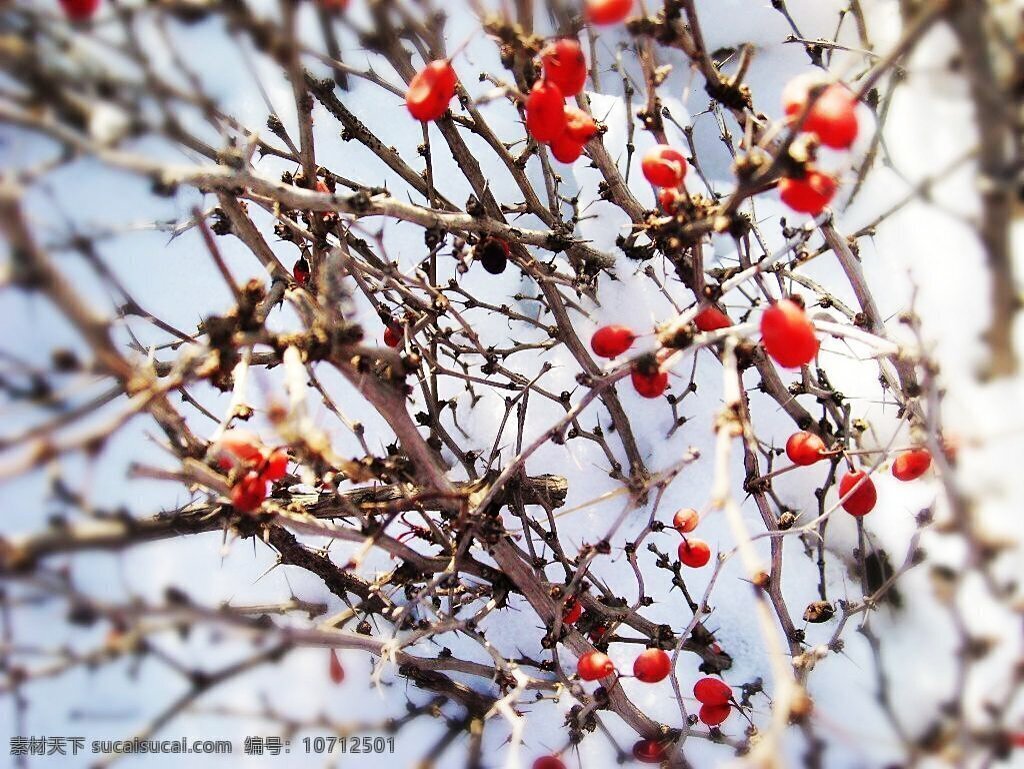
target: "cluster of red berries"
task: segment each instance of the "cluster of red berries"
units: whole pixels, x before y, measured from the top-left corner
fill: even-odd
[[[564,100],[581,92],[587,77],[586,60],[578,40],[571,38],[561,38],[548,44],[540,53],[543,77],[534,84],[526,99],[525,105],[527,130],[536,141],[549,145],[553,156],[560,162],[568,164],[579,158],[586,143],[596,135],[597,127],[592,117],[579,108],[566,104]]]
[[[852,515],[859,517],[866,515],[874,508],[877,502],[877,490],[871,478],[863,470],[854,470],[847,473],[840,479],[839,490],[843,508]],[[809,432],[801,431],[789,436],[785,449],[788,457],[796,466],[809,466],[830,455],[820,437]],[[901,481],[911,481],[917,479],[927,471],[931,464],[931,454],[926,448],[915,448],[900,453],[895,459],[892,465],[892,475]]]
[[[591,338],[591,348],[595,355],[606,358],[614,358],[626,352],[637,339],[637,335],[628,327],[619,325],[610,325],[599,328]],[[668,387],[668,373],[662,370],[656,359],[648,359],[636,363],[631,370],[631,381],[637,393],[646,398],[655,398],[661,396]]]
[[[793,79],[785,88],[782,96],[784,111],[789,120],[795,122],[803,118],[800,127],[802,131],[815,134],[822,145],[836,149],[847,149],[853,144],[858,132],[856,109],[857,100],[853,93],[842,84],[823,84],[816,75],[806,75]],[[817,215],[829,204],[837,189],[836,179],[808,164],[802,176],[782,178],[779,183],[780,198],[796,212]]]
[[[665,679],[671,671],[671,661],[668,655],[664,650],[657,648],[649,648],[640,654],[634,662],[633,671],[634,677],[645,683],[657,683]],[[577,665],[577,673],[583,681],[594,681],[608,676],[616,672],[614,664],[606,654],[598,651],[592,651],[581,656]]]
[[[271,449],[264,446],[256,435],[241,429],[232,429],[224,432],[216,444],[218,466],[225,471],[238,470],[237,478],[231,489],[232,505],[241,512],[255,511],[267,497],[268,484],[282,479],[286,475],[289,457],[285,449]]]
[[[691,568],[699,568],[704,566],[710,561],[711,553],[709,544],[701,539],[685,536],[696,528],[700,521],[700,517],[697,511],[691,508],[683,508],[675,513],[673,520],[673,527],[683,536],[683,540],[678,547],[677,554],[681,563]]]
[[[642,159],[641,169],[647,181],[660,190],[657,195],[658,202],[666,213],[675,214],[681,197],[680,189],[688,168],[686,158],[677,150],[669,145],[659,144],[647,152]]]
[[[698,714],[699,721],[709,726],[717,726],[726,720],[731,711],[732,689],[720,679],[709,677],[704,677],[696,682],[693,689],[694,696],[701,704]]]

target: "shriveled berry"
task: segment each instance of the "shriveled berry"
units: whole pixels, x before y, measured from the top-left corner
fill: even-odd
[[[803,131],[816,134],[822,145],[838,149],[847,149],[852,145],[858,135],[858,125],[856,111],[856,97],[846,86],[837,83],[825,84],[813,74],[792,79],[784,89],[782,96],[785,114],[794,121],[807,111],[801,127]],[[809,101],[812,105],[807,109]]]
[[[781,199],[788,206],[795,211],[816,216],[825,208],[832,199],[837,189],[837,182],[833,177],[809,168],[802,178],[784,178],[779,181],[778,187]]]
[[[537,142],[548,143],[559,136],[565,131],[566,123],[564,97],[558,86],[551,82],[537,81],[531,90],[526,102],[526,126],[529,133]]]
[[[578,661],[577,672],[582,680],[587,681],[593,681],[607,676],[615,672],[615,668],[614,664],[608,656],[601,652],[593,651],[584,654]]]
[[[683,539],[678,548],[677,552],[680,562],[691,568],[698,568],[702,567],[708,563],[711,556],[710,547],[705,541],[694,538]]]
[[[646,153],[642,159],[641,168],[646,179],[656,187],[675,188],[679,186],[686,174],[687,164],[685,157],[676,149],[668,145],[657,145]]]
[[[571,38],[562,38],[547,44],[540,54],[545,79],[557,85],[565,98],[576,95],[583,89],[587,76],[586,60],[578,40]]]
[[[257,471],[250,471],[235,483],[231,490],[232,505],[241,512],[251,512],[259,508],[267,494],[267,483]]]
[[[445,113],[451,100],[455,93],[457,84],[457,75],[449,60],[435,60],[416,73],[410,82],[406,95],[406,104],[410,113],[415,119],[425,122],[436,120]]]
[[[698,717],[701,722],[709,726],[717,726],[726,720],[731,712],[731,706],[728,704],[713,705],[705,704],[699,708]]]
[[[309,263],[304,257],[300,257],[293,265],[292,275],[298,285],[303,286],[307,284],[311,273]]]
[[[732,690],[724,681],[709,676],[699,679],[695,684],[693,690],[694,697],[703,704],[708,705],[720,705],[727,704],[732,697]]]
[[[712,304],[700,311],[694,319],[694,323],[701,332],[709,332],[732,326],[732,321],[728,316]]]
[[[629,327],[618,325],[610,325],[599,328],[591,338],[591,348],[596,355],[606,358],[613,358],[627,351],[635,341],[636,336]]]
[[[786,444],[786,454],[794,464],[804,466],[811,465],[823,459],[826,448],[824,443],[820,437],[810,432],[802,431],[790,436]]]
[[[478,243],[474,250],[474,254],[486,271],[492,274],[501,274],[506,268],[511,252],[509,245],[505,240],[495,237],[487,236]]]
[[[694,530],[699,523],[699,514],[695,509],[689,508],[682,508],[675,513],[673,520],[673,527],[681,533],[688,533]]]
[[[875,507],[877,500],[877,491],[871,478],[862,470],[856,470],[847,473],[840,479],[839,490],[840,497],[846,500],[842,502],[842,506],[849,514],[859,517],[868,514]]]
[[[633,669],[635,677],[639,680],[646,683],[656,683],[664,679],[671,671],[671,661],[667,653],[661,649],[652,648],[644,651],[635,659]]]
[[[782,299],[771,306],[763,313],[760,324],[763,345],[768,354],[781,365],[787,368],[795,368],[810,362],[817,353],[819,344],[814,332],[814,326],[802,307],[790,299]]]
[[[585,0],[585,11],[587,19],[592,23],[598,25],[608,25],[621,22],[628,16],[633,6],[633,0]]]
[[[901,481],[911,481],[923,475],[930,468],[932,460],[930,452],[924,448],[917,448],[900,453],[892,463],[892,475]]]

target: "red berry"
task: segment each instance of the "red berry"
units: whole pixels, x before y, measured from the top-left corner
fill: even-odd
[[[781,199],[788,206],[795,211],[816,216],[829,204],[837,189],[836,179],[828,175],[809,168],[803,178],[784,178],[779,181],[778,187]]]
[[[664,679],[671,671],[671,662],[669,656],[664,650],[651,648],[644,651],[635,659],[633,669],[635,677],[644,683],[656,683]]]
[[[255,471],[251,471],[234,484],[231,490],[231,498],[233,506],[241,512],[251,512],[259,507],[267,495],[267,483],[260,474]]]
[[[608,627],[599,625],[594,627],[589,631],[588,636],[593,643],[599,643],[608,632]]]
[[[814,332],[814,326],[801,306],[789,299],[782,299],[771,306],[763,313],[760,324],[763,345],[770,356],[785,368],[795,368],[810,362],[817,353],[819,344]]]
[[[862,470],[848,472],[842,477],[839,484],[839,493],[841,498],[846,497],[841,506],[849,513],[857,517],[866,515],[875,507],[877,500],[877,491],[871,478]],[[850,493],[849,497],[845,496]]]
[[[694,686],[693,691],[694,697],[703,704],[708,705],[721,705],[729,703],[732,696],[732,690],[725,682],[719,679],[711,677],[704,677],[697,681]]]
[[[448,60],[437,60],[428,64],[413,77],[406,93],[406,104],[409,111],[415,119],[426,122],[438,119],[445,113],[456,89],[457,77],[454,69]]]
[[[583,148],[583,143],[576,140],[565,131],[561,135],[551,140],[550,145],[551,153],[556,160],[564,164],[569,164],[573,163],[581,156]]]
[[[708,563],[711,555],[709,546],[705,541],[694,538],[685,539],[680,544],[677,552],[679,560],[685,565],[692,568],[698,568],[702,567]]]
[[[673,519],[673,527],[681,533],[687,533],[693,531],[697,526],[699,522],[699,515],[697,511],[691,508],[683,508],[677,511]]]
[[[565,115],[566,123],[564,135],[569,137],[580,143],[585,143],[594,137],[597,133],[597,128],[596,124],[591,116],[579,108],[567,104],[564,111]]]
[[[591,338],[591,348],[596,355],[606,358],[613,358],[627,351],[635,341],[636,337],[632,330],[627,327],[619,325],[612,325],[599,328]]]
[[[577,672],[582,680],[587,681],[591,681],[606,677],[615,671],[615,666],[609,657],[601,652],[595,651],[584,654],[578,661]]]
[[[587,70],[585,57],[578,40],[570,38],[562,38],[548,44],[540,53],[545,79],[557,85],[565,97],[576,95],[582,90],[587,78]]]
[[[558,86],[550,82],[536,81],[526,101],[526,126],[529,133],[537,142],[548,143],[562,134],[566,127],[564,96]]]
[[[649,374],[635,368],[631,372],[631,380],[635,390],[640,395],[645,398],[656,398],[661,396],[667,388],[668,382],[668,373],[659,370]]]
[[[732,321],[726,314],[719,310],[714,305],[710,305],[704,309],[694,318],[694,322],[698,329],[703,332],[709,332],[732,326]]]
[[[660,206],[668,215],[675,215],[679,209],[679,206],[682,201],[682,196],[678,190],[671,188],[664,188],[658,191],[657,199]]]
[[[93,16],[98,9],[100,4],[100,0],[60,0],[60,3],[63,8],[65,13],[71,20],[78,21],[83,21]]]
[[[331,649],[329,660],[329,675],[332,682],[337,685],[341,684],[345,678],[345,672],[337,653],[334,649]]]
[[[923,475],[929,468],[931,464],[931,456],[929,451],[923,448],[919,448],[903,452],[897,456],[892,465],[892,475],[901,481],[911,481]]]
[[[548,755],[537,758],[532,765],[532,769],[565,769],[564,763],[558,758],[554,756]]]
[[[394,325],[390,324],[385,329],[383,340],[386,345],[391,348],[398,348],[402,343],[402,333],[400,329]]]
[[[346,9],[349,3],[349,0],[319,0],[320,6],[329,10],[342,11]]]
[[[285,450],[281,449],[277,449],[270,453],[264,463],[261,474],[264,480],[273,482],[280,480],[286,475],[289,456]]]
[[[815,75],[793,78],[783,91],[783,104],[786,115],[796,121],[805,110],[808,102],[812,102],[800,130],[816,134],[823,145],[838,149],[846,149],[852,145],[858,133],[856,110],[856,96],[842,84],[824,85],[817,94],[813,92],[822,85]]]
[[[669,145],[657,145],[644,155],[641,165],[644,176],[653,186],[667,188],[675,188],[679,186],[685,176],[687,168],[686,158],[678,151]]]
[[[728,704],[715,705],[703,704],[699,710],[698,717],[701,722],[709,726],[717,726],[726,720],[731,712],[731,706]]]
[[[786,454],[794,464],[802,466],[811,465],[824,458],[823,453],[826,449],[825,445],[821,438],[810,432],[797,432],[790,436],[786,444]]]
[[[662,743],[654,739],[643,739],[633,744],[632,753],[635,759],[642,763],[660,763],[666,758],[666,748]]]
[[[221,450],[232,455],[239,461],[256,463],[262,459],[261,441],[255,434],[247,430],[236,428],[227,430],[223,433],[217,443]]]
[[[293,266],[292,274],[294,279],[298,285],[302,286],[307,284],[311,273],[309,263],[304,257],[300,257]]]
[[[591,23],[598,25],[606,25],[613,24],[623,21],[629,14],[633,6],[633,0],[585,0],[585,10],[587,18]]]
[[[562,620],[564,624],[573,624],[579,620],[583,613],[583,608],[582,603],[572,598],[564,607]]]

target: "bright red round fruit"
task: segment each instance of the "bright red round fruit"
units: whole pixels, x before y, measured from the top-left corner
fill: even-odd
[[[698,568],[702,567],[708,563],[711,556],[710,547],[705,541],[694,538],[689,538],[684,540],[680,544],[677,552],[679,560],[685,565],[691,568]]]
[[[650,183],[657,187],[674,188],[679,186],[686,174],[687,164],[685,157],[676,149],[668,145],[657,145],[644,155],[641,165],[644,176]]]
[[[545,80],[557,85],[565,97],[574,96],[582,90],[587,78],[587,70],[585,57],[578,40],[570,38],[562,38],[547,44],[540,54]]]
[[[402,333],[400,329],[394,325],[389,324],[385,329],[383,340],[386,345],[391,348],[398,348],[402,343]]]
[[[591,348],[597,356],[607,358],[613,358],[627,351],[635,341],[636,336],[629,327],[618,325],[610,325],[599,328],[591,338]]]
[[[594,681],[605,677],[615,672],[615,668],[614,664],[608,656],[601,652],[595,651],[584,654],[578,661],[577,672],[581,679],[585,681]]]
[[[591,116],[577,107],[567,105],[564,110],[566,122],[564,136],[570,138],[579,143],[584,144],[597,134],[597,125]]]
[[[526,126],[529,133],[537,142],[548,143],[562,134],[566,126],[564,96],[558,86],[550,82],[536,81],[526,101]]]
[[[709,305],[698,313],[694,319],[694,323],[701,332],[709,332],[732,326],[732,321],[728,316],[713,305]]]
[[[846,497],[841,506],[850,514],[859,517],[866,515],[875,507],[877,500],[877,491],[871,478],[862,470],[848,472],[842,477],[839,484],[839,493],[841,498]]]
[[[583,604],[577,600],[572,599],[564,607],[562,620],[564,624],[573,624],[579,620],[583,613]]]
[[[231,490],[232,505],[241,512],[251,512],[259,508],[267,494],[267,483],[260,474],[255,471],[250,471],[235,483]]]
[[[238,460],[244,462],[256,462],[262,460],[261,441],[255,434],[245,429],[237,428],[227,430],[223,433],[217,443],[221,450],[232,455]]]
[[[763,345],[770,356],[785,368],[795,368],[810,362],[817,353],[819,344],[814,332],[814,326],[802,307],[790,299],[782,299],[771,306],[763,313],[760,324]]]
[[[682,194],[677,190],[672,188],[664,188],[658,191],[657,198],[659,204],[665,213],[671,215],[676,215],[683,200]]]
[[[532,765],[532,769],[566,769],[564,763],[558,758],[555,756],[547,755],[537,758]]]
[[[788,207],[797,212],[816,216],[826,207],[833,197],[837,188],[837,182],[833,177],[809,168],[803,178],[784,178],[779,181],[778,187],[781,199]]]
[[[673,521],[673,527],[681,533],[688,533],[694,530],[699,523],[699,514],[695,509],[689,508],[682,508],[676,512]]]
[[[632,748],[632,753],[635,759],[642,763],[661,763],[666,757],[666,746],[657,740],[653,739],[643,739],[636,742]]]
[[[287,467],[290,459],[288,453],[283,449],[276,449],[270,453],[263,464],[261,475],[264,480],[272,482],[280,480],[287,474]]]
[[[98,9],[100,4],[100,0],[60,0],[60,3],[66,15],[71,19],[75,21],[83,21],[92,17]]]
[[[658,370],[653,373],[646,373],[636,368],[631,371],[631,381],[637,393],[645,398],[656,398],[661,396],[667,388],[668,382],[668,376],[667,372]]]
[[[825,444],[819,436],[809,432],[801,431],[790,436],[786,444],[786,454],[794,464],[802,466],[812,465],[824,458],[823,454],[826,450]]]
[[[784,89],[782,97],[786,115],[795,121],[803,114],[810,101],[811,105],[801,126],[802,131],[815,134],[823,145],[838,149],[847,149],[852,145],[858,135],[858,125],[856,113],[856,96],[843,84],[824,84],[814,75],[794,78]]]
[[[574,163],[582,154],[583,146],[584,143],[578,141],[568,134],[568,132],[563,132],[561,135],[551,140],[549,145],[551,150],[552,156],[561,163],[566,164]]]
[[[585,11],[587,19],[592,23],[598,25],[608,25],[621,22],[628,16],[633,6],[633,0],[585,0]]]
[[[639,655],[634,662],[633,670],[636,678],[644,683],[656,683],[667,677],[671,670],[671,661],[668,655],[664,650],[651,648],[646,650]]]
[[[693,691],[694,697],[703,704],[716,706],[729,703],[732,697],[732,690],[725,682],[717,678],[709,677],[704,677],[697,681],[694,686]]]
[[[406,95],[406,104],[410,113],[415,119],[425,122],[436,120],[445,113],[451,100],[455,93],[457,84],[457,75],[449,60],[435,60],[415,74],[410,83]]]
[[[699,710],[698,717],[701,722],[709,726],[717,726],[726,720],[731,712],[731,706],[728,704],[715,705],[703,704]]]
[[[922,447],[903,452],[897,456],[892,465],[892,475],[901,481],[911,481],[923,475],[930,468],[932,460],[930,452]]]

